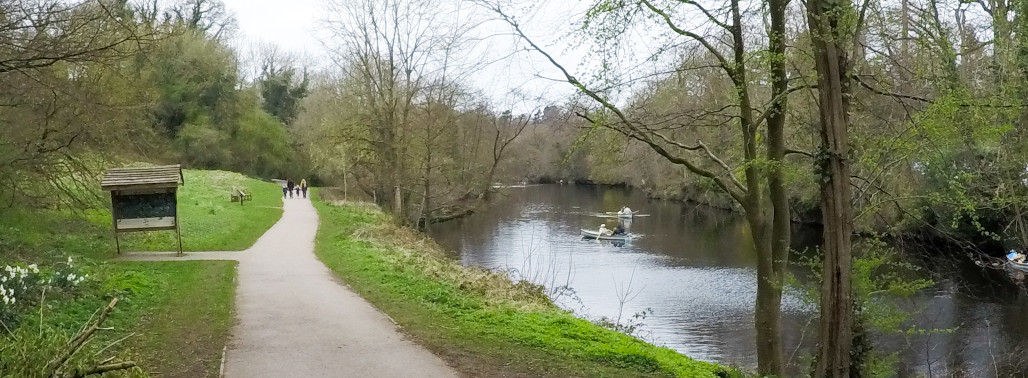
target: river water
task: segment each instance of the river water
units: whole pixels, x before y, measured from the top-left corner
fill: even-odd
[[[667,346],[693,358],[755,370],[756,363],[754,317],[756,258],[744,220],[737,213],[677,202],[650,199],[638,190],[597,186],[539,185],[504,189],[491,204],[471,216],[433,226],[432,237],[465,265],[512,271],[512,275],[548,286],[559,305],[593,321],[602,317],[637,326],[634,334],[656,344]],[[927,252],[904,252],[904,260],[922,269],[916,276],[930,278],[936,283],[908,299],[886,299],[912,311],[916,328],[935,332],[874,337],[882,352],[898,352],[898,376],[1024,376],[1028,370],[1017,356],[1028,355],[1028,300],[1021,276],[1001,270],[979,268],[967,257],[926,258]],[[804,302],[797,290],[787,290],[782,303],[782,331],[791,373],[797,374],[816,342],[815,307]],[[644,235],[626,244],[587,240],[580,237],[580,228],[595,229],[603,222],[611,229],[619,221],[595,216],[599,212],[619,210],[623,205],[648,215],[625,222],[630,232]],[[820,239],[820,229],[801,229],[794,232],[794,262],[811,253]],[[803,283],[811,268],[791,263],[790,270]]]

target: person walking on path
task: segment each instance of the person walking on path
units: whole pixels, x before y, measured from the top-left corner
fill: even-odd
[[[289,198],[293,198],[295,186],[295,184],[291,179],[287,181],[287,185],[289,196]]]
[[[301,192],[302,190],[303,198],[307,198],[307,193],[308,189],[306,180],[305,179],[301,179],[300,186],[299,185]]]
[[[287,198],[288,185],[284,182],[282,182],[281,185],[282,185],[282,189],[283,199]]]

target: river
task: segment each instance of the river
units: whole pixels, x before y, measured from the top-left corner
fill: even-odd
[[[756,370],[754,310],[757,259],[744,221],[738,213],[685,203],[650,199],[638,190],[598,186],[532,185],[504,189],[489,205],[471,216],[433,226],[432,237],[465,265],[507,270],[515,276],[548,286],[558,305],[588,319],[619,319],[622,324],[637,324],[636,335],[656,344],[666,346],[697,359]],[[1028,368],[1017,356],[1028,353],[1028,300],[1020,277],[1002,270],[978,268],[968,257],[926,258],[927,252],[904,252],[904,260],[922,269],[916,276],[931,278],[935,285],[907,299],[889,299],[913,312],[916,328],[937,331],[926,334],[874,336],[884,352],[898,352],[897,374],[901,376],[996,376],[1026,375]],[[782,332],[791,374],[796,374],[816,343],[815,306],[805,303],[797,290],[787,290],[782,302]],[[595,229],[603,222],[611,229],[618,220],[594,216],[599,212],[617,210],[626,205],[644,215],[625,223],[630,231],[643,236],[626,244],[586,240],[580,236],[580,228]],[[811,253],[820,239],[820,230],[794,227],[793,261]],[[795,262],[789,268],[800,282],[806,282],[811,268]]]

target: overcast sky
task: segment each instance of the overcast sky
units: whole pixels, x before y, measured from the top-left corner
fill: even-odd
[[[313,56],[323,56],[323,51],[316,35],[317,23],[322,6],[322,0],[292,0],[287,3],[275,0],[223,0],[229,11],[234,14],[239,28],[237,46],[245,49],[250,41],[262,41],[272,43],[282,48],[297,54],[309,54]]]
[[[235,44],[243,59],[247,59],[250,46],[256,42],[271,43],[286,51],[307,57],[317,68],[330,68],[322,42],[325,38],[319,24],[325,17],[326,7],[323,0],[291,0],[287,4],[274,0],[223,0],[228,10],[234,14],[238,27]],[[537,54],[521,53],[506,59],[501,59],[476,73],[470,80],[470,84],[490,97],[495,105],[503,108],[507,92],[516,89],[533,97],[542,96],[554,102],[562,101],[575,92],[569,84],[546,79],[559,78],[559,73]],[[526,3],[522,8],[511,8],[526,24],[526,30],[541,43],[554,50],[561,62],[571,68],[578,66],[584,54],[569,48],[558,37],[566,36],[585,8],[584,2],[540,0]],[[481,44],[481,49],[488,49],[488,57],[505,57],[514,50],[514,39],[509,36],[509,26],[499,21],[491,21],[482,25],[477,32],[482,36],[490,36],[486,43]]]

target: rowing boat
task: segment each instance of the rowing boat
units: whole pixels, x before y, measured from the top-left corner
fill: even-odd
[[[625,241],[630,240],[635,237],[629,234],[621,235],[601,235],[597,230],[591,230],[581,229],[581,233],[583,237],[596,239],[601,240],[610,240]]]
[[[1013,268],[1024,272],[1028,272],[1028,263],[1020,263],[1012,261],[1008,261],[1009,266]]]
[[[611,212],[607,212],[605,213],[606,215],[620,218],[632,218],[638,211],[631,213]]]

